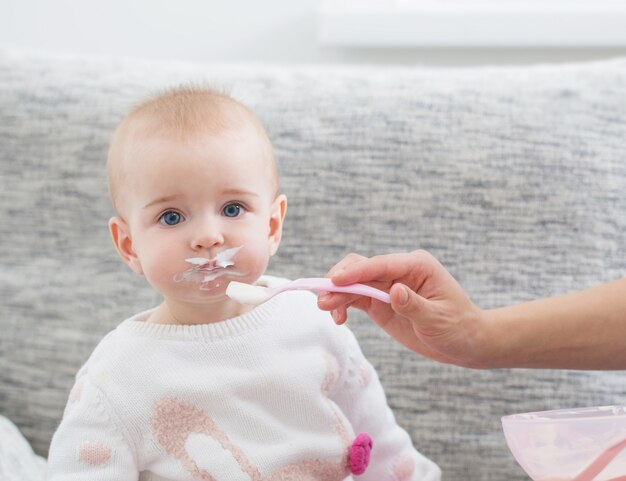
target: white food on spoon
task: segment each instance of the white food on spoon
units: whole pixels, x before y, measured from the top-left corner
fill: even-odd
[[[268,288],[239,282],[235,281],[231,281],[227,287],[225,292],[228,297],[242,304],[253,305],[257,305],[262,303],[269,299],[273,293]]]

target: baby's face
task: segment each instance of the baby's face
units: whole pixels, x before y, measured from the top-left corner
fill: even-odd
[[[273,165],[260,136],[253,128],[243,129],[217,134],[199,134],[187,141],[154,136],[132,142],[127,149],[124,185],[120,186],[120,211],[128,228],[134,256],[126,261],[133,270],[146,276],[149,283],[167,298],[181,302],[196,302],[203,299],[224,299],[224,291],[230,280],[252,283],[265,271],[270,257],[276,252],[280,241],[285,205],[285,196],[276,197]]]

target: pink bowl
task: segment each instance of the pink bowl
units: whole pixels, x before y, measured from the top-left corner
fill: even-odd
[[[603,406],[595,407],[557,410],[509,415],[502,418],[503,429],[507,443],[516,460],[534,481],[609,481],[626,480],[626,406]]]

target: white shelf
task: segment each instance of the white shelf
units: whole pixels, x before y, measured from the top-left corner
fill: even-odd
[[[386,1],[381,0],[366,2],[339,1],[326,2],[319,6],[317,14],[318,42],[323,45],[342,47],[576,47],[626,47],[626,1],[595,0],[575,1],[547,1],[541,2],[510,0],[488,1],[432,0],[428,1],[410,0]]]

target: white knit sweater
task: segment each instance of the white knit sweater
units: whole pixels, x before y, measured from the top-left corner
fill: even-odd
[[[51,444],[48,467],[49,481],[190,481],[194,480],[217,481],[239,480],[266,481],[339,481],[352,478],[348,452],[358,433],[368,433],[374,443],[368,468],[358,479],[381,481],[390,480],[439,481],[440,469],[414,449],[408,434],[396,424],[379,381],[348,328],[336,326],[327,314],[317,309],[314,295],[304,292],[287,292],[243,315],[214,324],[180,326],[145,323],[149,310],[123,322],[102,340],[88,361],[78,373],[63,418]]]

